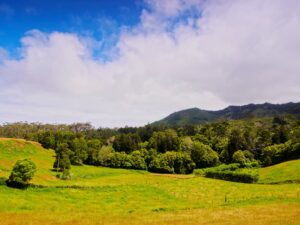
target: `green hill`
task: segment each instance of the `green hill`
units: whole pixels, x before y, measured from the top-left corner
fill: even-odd
[[[184,110],[173,113],[161,120],[153,123],[153,125],[165,125],[176,126],[192,124],[201,124],[218,120],[225,119],[233,120],[249,118],[255,117],[257,118],[278,116],[281,115],[291,115],[300,118],[300,103],[274,104],[267,103],[263,104],[251,104],[240,106],[230,106],[224,109],[216,111],[202,110],[203,109],[193,108]]]
[[[14,139],[0,138],[0,177],[8,177],[13,166],[17,160],[22,159],[26,159],[24,158],[30,159],[36,164],[37,168],[37,172],[35,177],[33,181],[35,182],[39,181],[52,180],[56,180],[55,176],[52,176],[51,171],[52,166],[54,161],[54,150],[48,150],[44,149],[41,145],[35,142],[26,141],[22,139]]]
[[[275,183],[273,184],[280,183],[300,183],[300,160],[291,160],[293,161],[289,161],[278,164],[260,169],[259,172],[260,176],[259,183]]]

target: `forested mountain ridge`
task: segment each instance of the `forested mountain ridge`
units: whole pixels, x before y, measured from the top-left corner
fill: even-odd
[[[197,108],[186,109],[181,111],[175,112],[161,120],[154,122],[153,125],[163,125],[176,126],[196,124],[203,124],[205,123],[223,119],[229,120],[233,120],[250,118],[254,117],[258,118],[267,117],[272,117],[282,115],[291,115],[300,118],[300,103],[294,103],[290,102],[285,104],[273,104],[269,103],[259,104],[251,104],[240,106],[229,106],[226,108],[218,111],[204,110]]]

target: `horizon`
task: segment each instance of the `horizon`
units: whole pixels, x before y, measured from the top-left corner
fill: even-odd
[[[55,125],[64,125],[83,124],[89,124],[95,129],[107,129],[105,128],[112,129],[116,129],[128,127],[142,127],[153,124],[154,123],[167,118],[168,117],[173,114],[193,109],[198,109],[198,110],[214,112],[219,111],[226,109],[230,107],[242,107],[252,105],[263,105],[267,104],[274,105],[278,105],[295,104],[299,104],[300,102],[293,102],[279,103],[275,103],[266,102],[262,103],[250,103],[243,105],[229,105],[224,108],[222,108],[215,110],[203,109],[196,107],[188,108],[172,112],[165,116],[154,121],[149,122],[145,124],[134,126],[125,125],[123,126],[116,126],[112,127],[106,126],[98,126],[88,121],[75,121],[67,123],[54,122],[54,123],[49,122],[31,121],[19,121],[5,122],[1,122],[0,125],[10,124],[17,123],[28,123],[39,124],[46,125],[44,124]]]
[[[172,113],[188,109],[192,106],[203,110],[214,111],[223,109],[229,106],[239,106],[249,104],[264,104],[260,102],[277,102],[270,104],[300,103],[300,32],[298,28],[300,23],[300,2],[296,0],[267,0],[263,1],[255,0],[249,2],[221,0],[154,0],[98,1],[68,0],[63,2],[55,0],[50,3],[36,0],[14,2],[7,0],[0,0],[0,90],[0,123],[22,121],[58,124],[71,124],[75,121],[88,121],[95,127],[106,127],[143,126],[161,119]]]

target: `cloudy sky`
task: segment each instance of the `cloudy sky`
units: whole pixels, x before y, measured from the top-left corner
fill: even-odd
[[[89,122],[96,126],[111,127],[128,125],[133,126],[141,125],[158,120],[172,112],[187,108],[196,107],[213,110],[223,108],[229,105],[270,102],[275,103],[296,102],[300,100],[300,0],[142,0],[120,1],[92,0],[88,1],[78,0],[58,1],[30,0],[8,1],[0,0],[0,123],[18,121],[35,121],[56,123]]]

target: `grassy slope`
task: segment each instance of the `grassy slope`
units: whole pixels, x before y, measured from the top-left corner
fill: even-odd
[[[27,141],[20,139],[12,139],[0,138],[0,177],[8,177],[13,166],[17,160],[22,159],[28,158],[35,162],[37,168],[37,172],[33,182],[41,182],[49,180],[55,180],[56,178],[52,176],[50,169],[52,167],[54,158],[54,152],[51,150],[46,150],[40,146],[40,144],[33,142]]]
[[[256,219],[257,224],[300,224],[300,184],[269,185],[236,183],[199,177],[179,175],[157,175],[141,171],[105,168],[88,166],[78,167],[71,167],[75,178],[70,181],[63,181],[55,179],[55,173],[50,170],[53,163],[53,151],[43,149],[38,144],[19,140],[2,140],[0,142],[0,177],[7,177],[10,169],[17,158],[30,158],[36,163],[39,171],[32,183],[48,185],[50,188],[31,188],[25,191],[8,188],[0,185],[0,217],[3,224],[23,224],[25,219],[30,224],[156,224],[253,224],[252,219]],[[56,188],[50,186],[65,186],[74,185],[89,187],[88,189]]]
[[[259,183],[282,183],[295,182],[300,183],[300,160],[291,160],[293,161],[289,161],[275,165],[269,167],[261,168],[260,171],[260,176]]]

